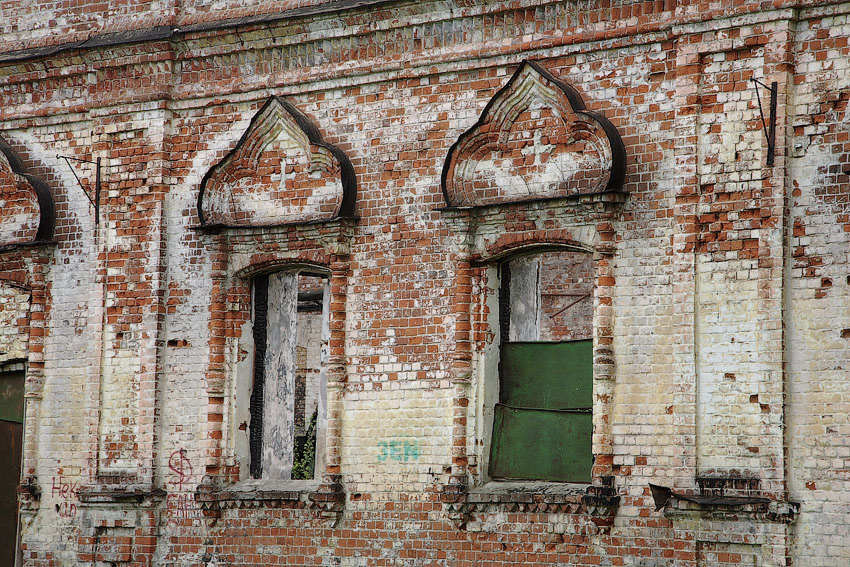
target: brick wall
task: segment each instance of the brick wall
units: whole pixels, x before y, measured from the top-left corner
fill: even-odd
[[[850,335],[848,256],[850,137],[850,8],[831,2],[531,2],[397,2],[324,13],[285,12],[274,21],[168,32],[170,36],[38,53],[14,49],[79,40],[91,34],[286,11],[306,2],[250,3],[1,5],[0,135],[52,192],[56,215],[53,243],[0,248],[0,309],[0,340],[26,346],[28,363],[21,534],[24,564],[44,567],[97,562],[124,565],[471,565],[520,563],[659,567],[725,565],[843,565],[850,561],[847,346]],[[549,282],[562,293],[592,287],[592,298],[571,311],[594,342],[593,481],[590,486],[495,486],[486,474],[498,357],[498,263],[515,252],[559,246],[562,264],[581,263],[582,282]],[[247,482],[247,406],[252,380],[251,277],[291,266],[316,266],[328,274],[327,391],[322,469],[312,485],[258,488]],[[622,190],[604,191],[613,157],[600,121],[577,112],[570,89],[617,130],[626,151]],[[775,162],[769,163],[753,78],[778,87]],[[103,191],[99,218],[83,192],[95,189],[94,165],[72,161],[80,183],[59,155],[102,161]],[[275,96],[296,110],[254,120]],[[204,219],[201,186],[221,193]],[[658,511],[649,483],[674,491]],[[567,89],[520,63],[530,58]],[[767,119],[771,93],[761,87],[761,102]],[[28,318],[16,316],[24,298],[30,297]],[[343,179],[347,162],[357,181]]]

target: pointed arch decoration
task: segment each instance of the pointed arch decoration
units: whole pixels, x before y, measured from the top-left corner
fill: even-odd
[[[559,80],[536,62],[524,61],[505,86],[489,101],[477,122],[460,136],[450,149],[443,168],[441,182],[446,203],[451,209],[622,191],[625,172],[625,147],[615,126],[600,113],[587,109],[581,96],[575,88]]]
[[[55,208],[51,190],[43,180],[27,172],[23,163],[8,143],[0,137],[0,247],[33,244],[51,241],[53,237],[55,218]]]
[[[356,179],[352,163],[341,149],[324,141],[317,127],[302,113],[283,98],[273,96],[260,109],[233,150],[207,172],[202,180],[197,203],[201,226],[232,228],[270,226],[313,222],[353,216],[356,193]]]

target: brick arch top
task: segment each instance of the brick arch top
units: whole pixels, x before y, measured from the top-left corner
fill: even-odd
[[[55,219],[55,211],[52,193],[46,183],[39,178],[28,173],[21,160],[7,143],[0,137],[0,247],[4,246],[46,242],[53,238]]]
[[[597,193],[621,191],[625,173],[625,148],[617,128],[601,114],[586,109],[583,99],[575,88],[559,80],[536,62],[524,61],[505,86],[489,101],[477,122],[460,136],[450,149],[443,168],[441,181],[444,197],[448,207],[469,207]]]
[[[197,205],[201,225],[209,227],[244,227],[302,223],[353,216],[356,193],[356,179],[352,163],[341,149],[324,141],[317,127],[300,111],[284,99],[276,96],[270,98],[252,119],[248,128],[232,151],[206,173],[202,180]]]

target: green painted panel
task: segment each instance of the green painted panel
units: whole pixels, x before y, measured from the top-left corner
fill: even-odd
[[[0,455],[3,463],[0,467],[0,567],[13,567],[15,563],[15,545],[18,522],[17,488],[20,480],[21,466],[23,424],[14,422],[0,420]]]
[[[500,401],[510,406],[549,409],[592,408],[593,344],[592,339],[557,343],[540,343],[528,342],[503,344],[501,349],[500,386]]]
[[[0,420],[22,423],[24,410],[24,372],[10,372],[8,373],[0,373]]]
[[[540,480],[568,482],[587,482],[591,481],[592,457],[591,439],[592,435],[592,415],[588,413],[573,413],[543,410],[520,410],[497,404],[495,408],[493,438],[491,449],[489,472],[493,478]]]

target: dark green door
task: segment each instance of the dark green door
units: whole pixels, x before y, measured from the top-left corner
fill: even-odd
[[[19,483],[21,470],[24,400],[24,372],[19,372],[0,373],[0,453],[3,463],[0,467],[0,543],[0,567],[14,567],[18,524],[17,487]]]

